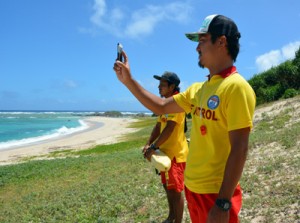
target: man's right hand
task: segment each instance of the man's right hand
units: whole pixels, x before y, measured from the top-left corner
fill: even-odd
[[[123,62],[116,60],[113,68],[116,74],[118,79],[124,84],[126,85],[127,82],[132,79],[130,71],[130,68],[127,55],[124,50],[122,53],[122,54],[124,58],[124,62]]]

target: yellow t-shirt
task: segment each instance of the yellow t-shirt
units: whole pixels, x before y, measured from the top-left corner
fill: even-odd
[[[193,192],[202,194],[213,193],[218,193],[223,180],[225,167],[231,148],[228,133],[229,131],[248,127],[252,128],[252,120],[254,112],[256,99],[254,91],[245,79],[239,73],[235,73],[225,78],[219,75],[214,75],[210,80],[203,83],[197,83],[192,85],[184,92],[173,96],[178,105],[182,107],[187,113],[191,112],[192,116],[192,124],[190,145],[185,172],[185,185]]]
[[[176,122],[175,128],[169,138],[161,145],[160,146],[160,150],[164,152],[171,160],[175,157],[177,163],[186,162],[186,160],[188,152],[188,147],[186,138],[184,132],[185,114],[183,111],[182,113],[168,114],[163,115],[159,116],[157,121],[161,123],[161,127],[160,131],[161,133],[166,126],[168,121],[172,121]]]

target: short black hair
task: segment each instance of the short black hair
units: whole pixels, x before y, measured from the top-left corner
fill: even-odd
[[[233,36],[227,36],[225,35],[227,42],[227,47],[229,56],[230,55],[234,62],[236,62],[236,59],[239,53],[240,47],[239,38],[241,37],[240,33],[238,33]],[[220,35],[212,33],[211,34],[211,39],[212,43],[215,43],[217,39],[224,35]]]

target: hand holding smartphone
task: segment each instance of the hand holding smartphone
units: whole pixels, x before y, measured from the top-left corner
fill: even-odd
[[[122,54],[123,48],[122,44],[118,43],[117,46],[117,60],[123,62],[123,58]]]

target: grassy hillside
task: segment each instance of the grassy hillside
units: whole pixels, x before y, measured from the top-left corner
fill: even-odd
[[[300,194],[300,155],[299,151],[300,147],[300,95],[291,99],[278,101],[265,105],[260,106],[256,109],[254,121],[255,126],[250,138],[250,151],[241,182],[244,192],[244,203],[241,215],[242,222],[276,222],[295,223],[300,221],[300,210],[299,206]]]
[[[141,150],[155,122],[156,118],[141,118],[139,122],[135,123],[130,127],[140,128],[138,132],[128,135],[124,141],[116,144],[101,146],[78,152],[67,151],[50,154],[51,160],[33,160],[19,164],[0,167],[0,222],[81,222],[161,222],[167,215],[167,205],[165,196],[158,177],[148,163],[142,158]],[[241,182],[244,192],[244,202],[242,211],[240,216],[243,223],[254,222],[281,222],[292,223],[300,221],[299,198],[300,181],[299,177],[300,157],[299,153],[300,137],[300,97],[289,99],[258,107],[255,114],[255,127],[251,135],[249,156]],[[190,222],[186,208],[185,210],[184,222]]]

